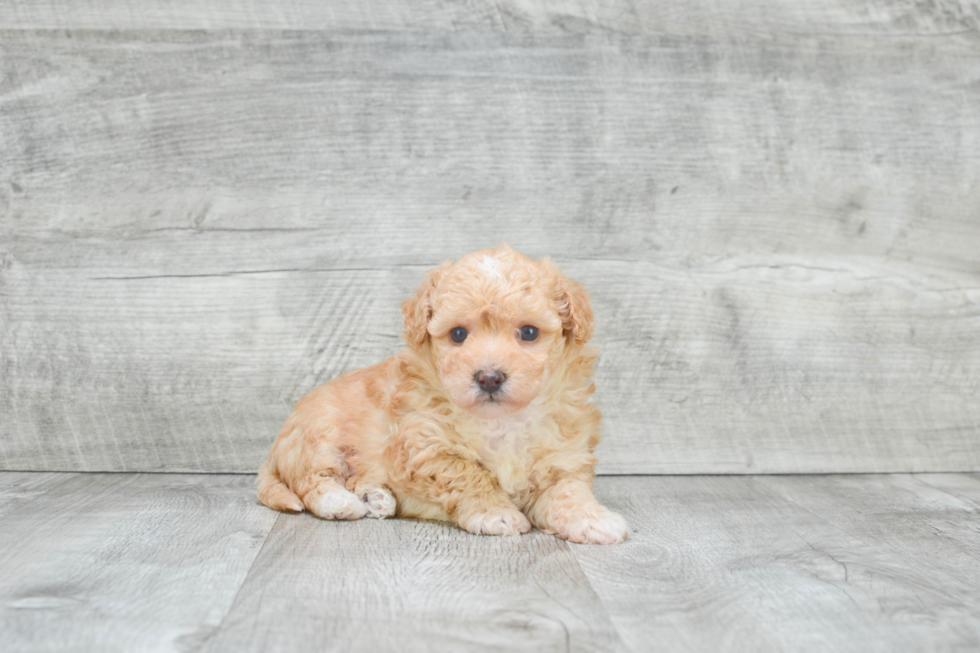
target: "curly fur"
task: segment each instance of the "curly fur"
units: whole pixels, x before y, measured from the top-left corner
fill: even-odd
[[[595,323],[586,292],[548,260],[534,261],[507,247],[474,252],[429,272],[415,296],[403,304],[407,349],[381,363],[348,373],[313,390],[296,404],[259,472],[258,498],[275,510],[298,512],[306,509],[324,519],[397,516],[447,520],[474,534],[517,535],[535,527],[575,542],[613,543],[625,540],[630,534],[624,519],[600,505],[592,494],[595,458],[592,453],[599,440],[600,411],[590,401],[596,350],[587,345]],[[500,370],[506,378],[497,394],[482,392],[474,376],[482,370]],[[539,336],[532,342],[521,340],[520,329],[527,324],[538,328]],[[462,343],[453,342],[449,333],[462,325],[469,333]]]

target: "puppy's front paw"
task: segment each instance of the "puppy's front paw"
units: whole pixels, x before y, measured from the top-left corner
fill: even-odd
[[[458,524],[466,531],[476,534],[514,536],[529,532],[532,527],[526,516],[515,508],[495,508],[477,512]]]
[[[360,494],[361,499],[367,510],[367,516],[373,518],[381,519],[393,516],[396,511],[397,503],[395,498],[390,491],[383,487],[375,487],[370,489],[362,490]]]
[[[627,522],[622,516],[607,509],[603,508],[599,511],[593,511],[569,516],[568,520],[563,520],[555,529],[557,535],[572,542],[592,544],[613,544],[620,543],[629,538],[630,532]]]
[[[323,493],[312,507],[312,512],[322,519],[333,520],[356,520],[361,518],[368,512],[368,508],[353,493],[338,488]]]

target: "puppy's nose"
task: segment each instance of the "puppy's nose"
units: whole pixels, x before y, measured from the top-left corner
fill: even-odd
[[[492,394],[499,391],[506,379],[506,375],[502,372],[495,370],[482,370],[476,373],[475,378],[477,382],[483,391]]]

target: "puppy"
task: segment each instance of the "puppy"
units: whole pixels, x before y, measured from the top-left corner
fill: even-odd
[[[590,401],[596,349],[585,346],[593,331],[593,315],[585,291],[574,281],[563,276],[550,260],[535,261],[506,246],[472,253],[431,271],[413,298],[403,303],[406,350],[376,365],[345,374],[303,396],[290,415],[259,472],[258,500],[277,511],[308,511],[328,521],[397,516],[450,521],[473,534],[518,535],[535,527],[573,542],[611,544],[630,537],[626,520],[599,504],[591,492],[601,413]]]

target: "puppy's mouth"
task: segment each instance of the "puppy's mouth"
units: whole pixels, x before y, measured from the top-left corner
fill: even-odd
[[[482,419],[490,419],[497,418],[509,415],[515,411],[515,407],[500,396],[488,396],[481,393],[476,399],[468,408],[468,412]]]
[[[489,417],[508,412],[510,407],[510,400],[509,393],[504,389],[499,389],[489,392],[478,385],[480,384],[473,384],[468,392],[467,402],[469,410],[481,417]]]
[[[501,417],[509,415],[524,408],[524,404],[518,401],[509,393],[504,391],[496,391],[491,394],[477,387],[471,395],[471,402],[468,410],[479,417],[484,419]]]

